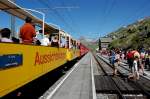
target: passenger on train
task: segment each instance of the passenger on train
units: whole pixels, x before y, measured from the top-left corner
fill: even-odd
[[[53,47],[59,47],[58,36],[55,36],[53,40],[52,38],[51,45]]]
[[[15,43],[20,43],[20,40],[18,38],[14,37],[12,37],[12,41]]]
[[[41,41],[43,38],[43,33],[42,35],[43,31],[40,29],[36,34],[36,38]]]
[[[3,28],[0,32],[1,36],[1,40],[0,41],[3,42],[13,42],[10,38],[11,31],[9,31],[11,30],[7,28]]]
[[[40,28],[40,30],[36,32],[35,43],[35,45],[41,45],[41,41],[43,38],[43,32]]]
[[[25,20],[26,23],[20,28],[20,38],[22,39],[22,43],[27,44],[32,44],[34,40],[33,37],[37,36],[36,35],[35,29],[32,24],[31,25],[32,19],[29,17],[28,16]]]
[[[51,44],[49,40],[49,34],[45,34],[47,35],[44,35],[43,39],[41,41],[41,45],[46,46],[50,46]]]
[[[66,42],[65,38],[61,38],[60,43],[60,47],[65,48]]]

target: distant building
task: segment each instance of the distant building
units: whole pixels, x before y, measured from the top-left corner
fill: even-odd
[[[104,50],[108,48],[108,45],[112,42],[112,38],[110,38],[104,37],[106,38],[100,38],[99,41],[99,48],[100,50]]]

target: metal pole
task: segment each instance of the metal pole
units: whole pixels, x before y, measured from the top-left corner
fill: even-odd
[[[58,38],[59,42],[58,40],[59,44],[59,48],[60,47],[61,41],[60,29],[60,28],[57,24],[58,28]]]
[[[45,18],[45,14],[44,13],[33,9],[23,8],[22,9],[31,11],[36,12],[42,15],[43,17],[42,29],[43,31],[43,39],[44,37],[44,31],[45,27],[44,29]]]
[[[43,24],[42,29],[43,27],[42,31],[43,29],[43,39],[44,37],[44,33],[45,29],[44,25],[45,21],[45,14],[43,12]]]
[[[11,29],[12,35],[10,36],[16,37],[15,27],[16,21],[15,16],[13,15],[10,16],[11,20]],[[11,0],[11,1],[15,3],[15,0]]]
[[[59,47],[61,47],[61,39],[60,28],[58,32],[59,40]]]
[[[69,50],[71,47],[71,36],[69,34]]]

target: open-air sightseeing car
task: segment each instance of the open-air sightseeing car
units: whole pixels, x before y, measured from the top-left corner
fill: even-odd
[[[73,39],[70,35],[59,29],[53,26],[46,23],[44,23],[45,28],[43,29],[48,30],[49,35],[54,33],[58,35],[59,39],[59,43],[62,43],[62,38],[64,43],[65,41],[65,45],[60,45],[57,47],[44,46],[36,45],[19,44],[13,43],[6,43],[0,42],[0,97],[2,97],[24,85],[51,71],[57,68],[62,65],[68,61],[70,61],[84,54],[88,51],[84,45],[82,48],[82,46],[78,41]],[[37,25],[42,27],[43,21],[24,9],[12,2],[8,0],[0,0],[0,10],[15,16],[23,20],[27,17],[27,16],[32,18],[34,23]],[[81,52],[80,50],[79,48],[81,48]],[[4,24],[2,23],[0,23],[0,24]],[[82,52],[81,54],[79,53]]]

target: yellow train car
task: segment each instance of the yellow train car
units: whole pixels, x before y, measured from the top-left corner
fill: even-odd
[[[37,78],[46,73],[55,69],[66,62],[67,61],[66,56],[67,49],[63,48],[57,48],[38,46],[26,45],[18,44],[14,44],[0,43],[0,60],[1,58],[0,65],[0,96],[1,96],[5,95],[14,90],[31,81]]]
[[[64,33],[66,35],[65,37],[67,44],[64,48],[60,48],[60,46],[56,47],[43,46],[31,45],[20,44],[10,43],[4,43],[0,42],[0,98],[19,88],[28,83],[34,80],[51,71],[59,67],[64,64],[68,61],[70,61],[80,56],[80,52],[74,44],[70,42],[70,36],[69,36]],[[26,15],[32,18],[34,22],[39,24],[43,24],[43,22],[39,19],[26,11],[9,0],[1,0],[0,3],[0,7],[4,12],[6,8],[8,13],[12,14],[21,19],[25,19]],[[45,23],[45,25],[44,23],[45,28],[49,30],[49,32],[58,32],[57,34],[61,37],[59,33],[60,31],[59,29],[49,25]],[[70,45],[74,45],[74,48],[71,48]],[[16,8],[18,9],[13,9]],[[60,43],[60,38],[59,41]]]
[[[41,76],[57,68],[62,65],[68,61],[70,61],[79,56],[76,56],[76,54],[79,55],[79,51],[77,50],[75,51],[74,49],[75,54],[73,54],[73,50],[69,50],[65,48],[58,48],[41,46],[29,45],[4,43],[0,43],[0,66],[0,97],[1,97],[24,85]]]

